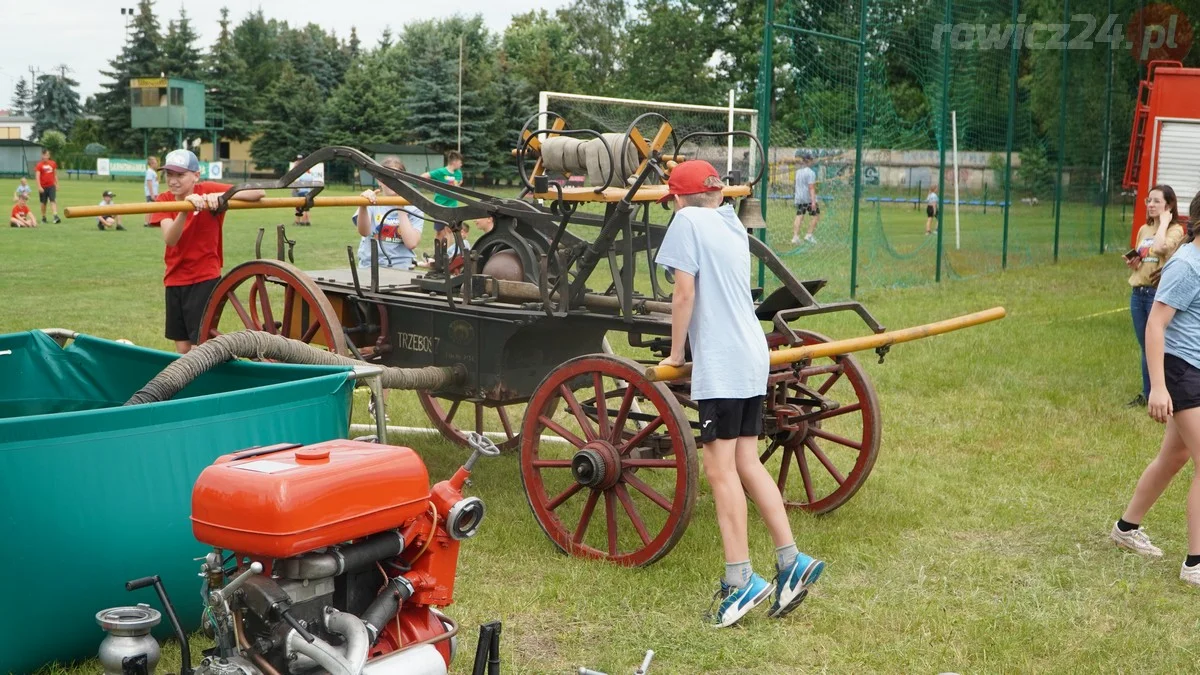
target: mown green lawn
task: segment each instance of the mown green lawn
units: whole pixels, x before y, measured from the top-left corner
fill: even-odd
[[[1130,329],[1120,243],[1125,228],[1107,256],[1088,255],[1089,243],[1054,265],[1029,266],[935,285],[864,289],[858,297],[889,327],[911,326],[996,305],[1006,306],[1010,317],[998,323],[893,348],[885,364],[862,358],[880,397],[884,428],[879,460],[863,489],[841,509],[823,517],[791,514],[801,548],[829,563],[807,603],[782,622],[755,613],[734,630],[714,631],[700,623],[722,567],[711,498],[702,484],[691,525],[676,549],[650,568],[628,569],[561,556],[534,522],[522,491],[516,454],[479,463],[471,491],[485,499],[490,512],[479,536],[463,545],[453,615],[465,628],[455,672],[468,672],[478,623],[503,620],[502,657],[506,673],[570,673],[582,665],[612,673],[632,672],[647,648],[656,650],[652,673],[948,672],[1188,672],[1195,669],[1196,592],[1176,579],[1186,544],[1183,501],[1188,481],[1176,481],[1146,523],[1168,556],[1153,563],[1115,550],[1106,535],[1159,441],[1161,428],[1140,411],[1122,407],[1140,387],[1136,345]],[[171,345],[162,337],[162,243],[158,232],[135,224],[125,232],[98,232],[90,219],[26,230],[0,229],[0,333],[55,326],[166,349]],[[312,269],[344,264],[346,245],[357,241],[346,212],[316,212],[311,229],[294,229],[298,265]],[[250,258],[258,228],[291,221],[289,213],[259,211],[230,214],[226,227],[226,267]],[[420,450],[436,480],[448,476],[467,453],[433,436],[413,433],[391,439]],[[394,393],[389,405],[393,425],[427,426],[411,395]],[[784,258],[807,275],[837,276],[833,259],[798,251]],[[95,204],[105,182],[63,182],[61,204]],[[751,526],[752,555],[759,570],[768,570],[773,550],[763,527]],[[1038,217],[1013,210],[1014,228],[1041,228],[1031,248],[1045,249],[1045,205]],[[883,219],[906,231],[922,228],[923,215],[884,206]],[[844,319],[822,319],[811,326],[838,337],[864,331]],[[95,673],[96,662],[49,667],[43,673]],[[118,183],[118,202],[140,194],[139,185]],[[176,669],[177,651],[167,650],[161,670]],[[365,405],[356,405],[355,421],[366,422]],[[787,225],[772,217],[772,238]]]

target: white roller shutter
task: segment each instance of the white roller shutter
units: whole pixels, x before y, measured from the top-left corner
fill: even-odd
[[[1186,121],[1164,121],[1157,141],[1158,151],[1155,183],[1168,185],[1174,189],[1182,211],[1186,212],[1187,205],[1200,189],[1200,119],[1195,122]]]

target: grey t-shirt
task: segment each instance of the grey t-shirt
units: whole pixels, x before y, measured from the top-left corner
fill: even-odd
[[[727,398],[744,399],[765,394],[769,369],[769,354],[764,332],[754,313],[750,286],[751,262],[746,229],[737,217],[731,204],[716,208],[684,207],[674,215],[656,258],[657,264],[693,275],[696,282],[695,303],[688,330],[693,364],[691,395],[694,400]]]
[[[371,267],[371,237],[376,238],[379,242],[379,266],[400,269],[409,269],[413,267],[415,252],[404,245],[399,230],[400,210],[406,212],[410,223],[419,233],[423,228],[423,213],[413,206],[399,207],[376,205],[367,207],[367,212],[372,222],[371,236],[362,238],[358,251],[358,262],[360,267]],[[357,210],[351,220],[356,224]]]
[[[1165,329],[1165,352],[1182,359],[1196,368],[1200,368],[1200,249],[1194,244],[1183,244],[1164,266],[1155,299],[1178,310]]]
[[[815,183],[815,172],[809,167],[803,167],[797,171],[795,181],[795,202],[798,204],[807,204],[811,203],[810,187]]]
[[[147,168],[144,179],[144,197],[151,198],[157,197],[159,190],[159,181],[157,172],[153,169]]]

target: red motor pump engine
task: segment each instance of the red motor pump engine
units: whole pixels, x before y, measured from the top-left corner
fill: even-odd
[[[217,645],[194,670],[204,675],[275,675],[325,672],[341,675],[445,674],[453,657],[457,624],[435,609],[452,603],[460,541],[475,534],[484,514],[483,501],[460,492],[479,456],[499,454],[493,443],[475,435],[473,455],[453,477],[430,488],[426,466],[411,449],[341,439],[309,446],[279,445],[223,456],[200,474],[193,491],[193,532],[198,540],[214,547],[201,568],[207,584],[205,623],[214,633]]]

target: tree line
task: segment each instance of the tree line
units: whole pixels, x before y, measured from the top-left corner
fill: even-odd
[[[521,124],[536,110],[538,91],[549,90],[654,100],[720,104],[733,88],[739,106],[755,108],[766,3],[761,0],[574,0],[558,11],[534,10],[515,16],[502,31],[489,30],[478,15],[409,22],[395,33],[386,30],[375,44],[363,44],[355,30],[342,37],[313,23],[298,27],[253,10],[236,23],[222,10],[217,39],[203,50],[185,9],[162,26],[153,0],[140,0],[122,51],[108,62],[102,92],[81,102],[67,68],[18,83],[13,107],[36,118],[35,137],[60,130],[69,150],[102,149],[113,154],[141,154],[143,131],[130,129],[130,78],[164,75],[201,80],[208,90],[208,105],[222,114],[225,140],[251,140],[254,162],[282,170],[294,156],[330,144],[413,143],[441,151],[457,146],[459,42],[464,53],[461,133],[467,172],[486,181],[512,177],[511,151]],[[932,36],[947,4],[942,0],[872,0],[869,11],[864,109],[856,108],[857,46],[803,32],[778,32],[774,52],[775,86],[770,93],[773,136],[777,142],[796,146],[851,147],[857,114],[864,115],[867,147],[930,149],[943,142],[942,97],[958,112],[960,150],[1003,150],[1006,141],[1009,50],[963,49],[950,53],[949,88],[943,91],[943,55]],[[1062,116],[1061,51],[1021,50],[1018,65],[1015,149],[1027,152],[1035,163],[1058,157],[1060,123],[1065,118],[1066,162],[1096,164],[1104,150],[1101,98],[1108,66],[1104,49],[1069,53],[1069,114]],[[858,37],[857,4],[836,0],[778,0],[776,21],[819,33]],[[1122,162],[1140,66],[1122,52],[1115,65],[1112,134],[1113,162]],[[989,25],[1009,21],[1010,0],[954,0],[954,19]],[[1062,0],[1022,0],[1021,9],[1028,22],[1061,20]],[[152,134],[152,150],[167,149],[171,135]]]

